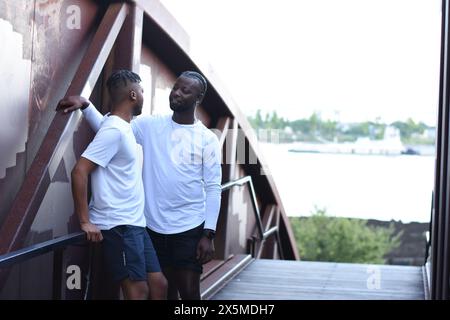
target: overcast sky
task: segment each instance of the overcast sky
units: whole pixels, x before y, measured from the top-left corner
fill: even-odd
[[[252,114],[259,108],[265,111],[275,110],[281,115],[290,119],[306,117],[316,111],[321,113],[323,118],[337,118],[342,121],[374,120],[379,116],[383,122],[405,120],[409,117],[435,125],[438,95],[440,42],[440,0],[223,0],[161,0],[190,35],[192,45],[206,57],[227,87],[242,110],[247,114]]]

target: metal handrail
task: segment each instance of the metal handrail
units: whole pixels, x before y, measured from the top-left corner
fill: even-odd
[[[222,185],[222,191],[230,189],[235,186],[242,186],[248,182],[250,190],[251,197],[251,201],[254,211],[260,240],[265,240],[270,236],[278,231],[278,226],[275,226],[266,231],[264,231],[261,218],[260,212],[257,204],[255,191],[251,176],[245,176],[245,177],[232,181],[226,183]]]
[[[86,240],[86,236],[85,232],[80,231],[36,244],[6,254],[0,255],[0,268],[8,267],[25,261],[52,251],[60,250],[68,246],[83,242]],[[242,186],[249,183],[249,187],[251,196],[251,202],[254,210],[259,238],[262,241],[274,234],[276,235],[278,241],[278,226],[275,226],[264,232],[259,209],[257,204],[255,192],[251,176],[245,176],[245,177],[232,181],[226,183],[221,186],[221,190],[222,192],[230,189],[236,186]]]
[[[86,241],[86,234],[83,232],[77,232],[29,246],[6,254],[0,255],[0,269],[7,268],[19,263],[23,262],[50,252],[54,252],[53,263],[54,272],[53,279],[53,299],[57,300],[61,299],[62,278],[63,254],[64,249],[68,246],[78,244]],[[89,258],[88,275],[85,292],[83,296],[86,301],[89,292],[91,265],[91,247],[89,247]]]
[[[64,247],[78,243],[86,240],[86,234],[83,232],[77,232],[66,235],[50,240],[40,243],[15,251],[6,254],[0,255],[0,267],[7,267],[30,259],[44,254],[51,251],[55,251],[56,249]]]
[[[12,252],[6,254],[0,255],[0,267],[5,267],[16,264],[59,248],[81,242],[87,239],[84,232],[77,232],[66,235],[34,245]],[[249,185],[251,196],[251,202],[254,210],[259,238],[260,240],[264,240],[278,231],[278,227],[275,226],[264,232],[259,209],[257,205],[255,192],[251,176],[245,176],[245,177],[225,183],[221,187],[222,192],[230,189],[236,186],[242,186],[248,183]]]
[[[84,232],[76,232],[36,244],[8,253],[0,255],[0,268],[7,267],[19,263],[23,262],[30,259],[44,254],[48,252],[56,250],[56,249],[81,242],[87,238]],[[233,181],[222,186],[222,190],[225,190],[239,184],[240,180],[243,180],[242,184],[246,183],[249,177],[245,177],[244,179],[239,179],[239,181]]]

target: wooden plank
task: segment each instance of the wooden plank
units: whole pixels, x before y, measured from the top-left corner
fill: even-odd
[[[313,295],[320,296],[324,298],[329,297],[344,299],[380,299],[385,297],[391,299],[423,299],[423,295],[416,292],[402,292],[375,290],[367,291],[345,290],[341,288],[313,287],[284,287],[274,290],[272,286],[263,286],[249,287],[245,284],[236,283],[232,283],[227,286],[230,290],[224,290],[217,294],[213,299],[219,299],[224,295],[241,295],[245,300],[249,296],[259,295],[261,300],[268,296],[276,297],[268,299],[280,299],[281,296],[290,296],[290,299],[299,299]]]
[[[406,295],[410,294],[419,295],[424,298],[423,292],[419,286],[409,286],[405,287],[397,285],[388,287],[382,284],[381,285],[380,289],[369,289],[366,285],[348,286],[343,283],[338,284],[325,282],[319,283],[310,282],[308,283],[276,283],[276,287],[273,283],[262,283],[254,286],[254,283],[246,281],[241,281],[241,279],[235,279],[237,284],[233,283],[230,284],[229,289],[233,292],[232,288],[240,287],[251,290],[253,292],[258,292],[262,290],[267,290],[271,292],[283,292],[308,290],[308,292],[313,291],[335,291],[343,293],[356,292],[364,294],[378,293],[401,294]]]
[[[270,260],[262,259],[258,260],[258,264],[253,264],[252,267],[261,266],[268,266],[272,265],[275,267],[278,265],[283,265],[283,269],[289,265],[297,267],[312,268],[323,268],[327,269],[331,267],[335,268],[339,267],[340,269],[345,268],[352,268],[350,269],[360,268],[367,269],[367,267],[378,267],[383,270],[384,269],[391,271],[397,270],[403,272],[410,270],[415,272],[421,268],[419,267],[411,266],[389,265],[364,264],[352,263],[345,263],[306,261],[302,261],[299,264],[298,261],[282,260]]]
[[[378,292],[360,294],[353,292],[349,292],[344,294],[340,291],[330,292],[332,291],[321,291],[307,290],[295,292],[278,292],[268,291],[262,288],[260,292],[252,291],[245,291],[240,288],[230,292],[222,292],[214,296],[212,300],[230,299],[227,297],[233,296],[238,299],[249,300],[295,300],[310,299],[325,300],[329,299],[338,300],[383,300],[387,299],[392,300],[423,300],[423,296],[418,294],[394,294],[376,293]]]
[[[238,299],[253,300],[276,299],[288,300],[315,299],[321,300],[326,299],[340,300],[344,299],[357,300],[373,299],[378,300],[397,300],[424,299],[423,279],[421,267],[377,265],[354,264],[346,263],[309,262],[287,261],[258,259],[249,265],[211,299]],[[378,268],[380,279],[380,286],[376,288],[370,288],[367,283],[371,273],[367,273],[368,268]]]
[[[261,286],[249,287],[244,284],[234,283],[229,284],[229,288],[234,290],[224,290],[223,293],[231,293],[229,292],[244,294],[244,293],[251,294],[261,294],[263,291],[275,295],[283,294],[284,295],[291,294],[294,299],[296,295],[305,294],[318,293],[326,295],[340,295],[344,298],[349,298],[353,296],[386,296],[410,297],[418,297],[423,299],[423,295],[419,292],[408,292],[389,290],[371,290],[359,291],[352,289],[334,288],[324,287],[320,288],[312,287],[281,287],[275,291],[271,286]]]

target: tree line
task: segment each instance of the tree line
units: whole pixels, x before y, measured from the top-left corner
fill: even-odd
[[[378,119],[374,121],[368,121],[356,123],[343,123],[333,120],[324,120],[319,113],[315,112],[308,118],[293,120],[288,120],[278,115],[276,111],[268,113],[263,116],[261,110],[258,110],[255,115],[248,118],[254,129],[276,129],[280,130],[280,142],[306,141],[307,142],[322,142],[326,141],[335,142],[354,142],[360,137],[368,137],[373,140],[381,140],[384,136],[386,127],[391,126],[399,130],[402,142],[408,144],[434,144],[434,137],[423,135],[426,129],[434,129],[422,122],[416,122],[410,118],[405,121],[396,121],[389,124],[383,123]]]

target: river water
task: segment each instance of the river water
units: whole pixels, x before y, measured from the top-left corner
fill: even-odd
[[[308,153],[297,153],[287,151],[292,147],[288,144],[263,144],[259,145],[268,163],[269,168],[278,189],[288,216],[308,216],[315,207],[326,208],[329,215],[333,216],[385,220],[400,220],[404,222],[428,222],[430,218],[431,201],[434,178],[434,156],[399,155],[395,156],[336,154]]]

